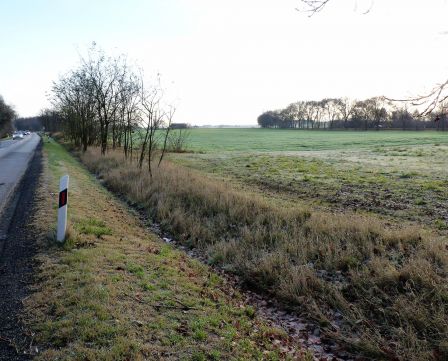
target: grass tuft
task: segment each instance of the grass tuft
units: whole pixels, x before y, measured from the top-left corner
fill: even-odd
[[[110,235],[113,233],[112,232],[111,228],[107,227],[104,221],[102,221],[95,219],[81,219],[76,225],[77,231],[81,234],[89,235],[93,235],[99,238],[105,235]]]

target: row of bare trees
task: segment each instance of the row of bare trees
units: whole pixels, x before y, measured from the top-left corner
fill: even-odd
[[[126,159],[135,160],[141,169],[146,162],[149,171],[152,175],[151,165],[157,155],[159,166],[162,161],[169,142],[170,131],[175,109],[171,106],[167,106],[163,101],[164,92],[158,79],[151,84],[145,83],[142,70],[136,71],[128,64],[125,56],[108,57],[94,45],[89,51],[87,58],[81,57],[79,66],[62,77],[54,83],[51,92],[51,101],[62,125],[65,136],[84,151],[90,146],[95,145],[100,147],[102,155],[106,153],[109,148],[122,148]],[[53,113],[48,111],[43,113],[42,117],[52,117]]]
[[[402,103],[392,102],[383,97],[374,97],[364,100],[355,100],[347,98],[328,98],[317,101],[299,101],[291,104],[283,109],[265,112],[258,117],[258,123],[260,127],[267,128],[334,129],[360,129],[364,130],[389,128],[406,130],[417,129],[437,129],[444,130],[448,129],[447,113],[448,104],[440,103],[433,113],[423,116],[415,110],[411,113]]]

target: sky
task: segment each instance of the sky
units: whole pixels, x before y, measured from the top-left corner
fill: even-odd
[[[185,122],[196,125],[255,125],[258,115],[267,110],[280,109],[297,100],[317,100],[328,97],[348,97],[358,99],[381,95],[397,98],[419,95],[448,78],[448,0],[331,0],[322,12],[310,17],[305,13],[301,0],[25,0],[0,0],[0,94],[22,116],[33,116],[49,105],[48,96],[53,81],[78,64],[80,55],[85,54],[93,40],[109,54],[126,54],[131,62],[144,69],[146,75],[160,74],[166,93],[166,101],[176,106],[175,122]]]

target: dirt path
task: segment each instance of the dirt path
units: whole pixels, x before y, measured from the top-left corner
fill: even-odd
[[[5,213],[0,221],[2,228],[7,230],[6,236],[0,237],[0,360],[30,360],[37,349],[32,345],[33,337],[30,331],[25,328],[21,320],[21,313],[23,309],[22,301],[29,296],[29,286],[32,282],[35,263],[33,258],[36,253],[36,239],[32,227],[32,221],[33,211],[36,206],[35,192],[42,169],[41,145],[37,147],[36,153],[15,195],[8,205]]]

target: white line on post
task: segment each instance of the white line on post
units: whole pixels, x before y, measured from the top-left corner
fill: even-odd
[[[67,210],[68,192],[69,176],[65,175],[60,178],[59,194],[58,211],[57,239],[57,241],[62,242],[65,240],[67,221]]]

